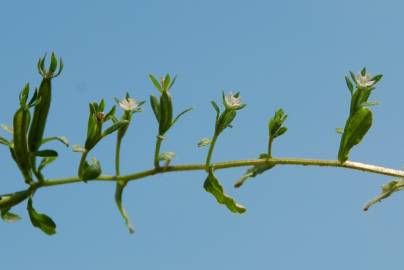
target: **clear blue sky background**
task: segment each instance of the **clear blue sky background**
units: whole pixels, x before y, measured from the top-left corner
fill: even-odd
[[[56,51],[65,60],[65,71],[54,82],[54,95],[47,135],[66,135],[74,145],[84,142],[88,102],[104,97],[110,107],[114,97],[122,97],[127,90],[137,99],[148,100],[150,93],[156,93],[147,77],[148,73],[160,75],[168,72],[179,75],[173,91],[175,112],[194,105],[195,110],[181,120],[169,133],[162,149],[177,152],[175,163],[203,162],[207,149],[196,149],[196,141],[213,133],[214,113],[209,101],[221,99],[221,91],[239,90],[247,106],[239,115],[232,128],[220,138],[213,161],[252,158],[265,151],[268,119],[279,106],[288,112],[288,133],[276,142],[273,154],[277,156],[336,159],[339,140],[334,128],[343,126],[348,111],[349,95],[343,77],[350,70],[357,71],[365,65],[373,74],[382,73],[386,76],[372,96],[382,104],[374,109],[374,126],[361,144],[350,154],[353,160],[400,168],[404,165],[403,87],[404,5],[402,1],[345,0],[333,1],[210,1],[153,1],[17,1],[3,1],[0,5],[0,67],[1,107],[0,122],[10,124],[18,103],[18,92],[27,81],[38,86],[40,78],[36,71],[36,60],[46,52]],[[40,190],[35,197],[36,208],[52,217],[58,223],[58,234],[50,238],[31,226],[23,204],[15,208],[24,220],[14,225],[0,223],[0,252],[2,269],[194,269],[403,269],[404,235],[404,194],[398,194],[366,213],[361,211],[363,203],[379,192],[379,186],[390,178],[340,169],[301,167],[278,167],[237,190],[231,186],[245,169],[222,171],[217,173],[228,192],[249,209],[242,217],[230,213],[202,188],[204,172],[176,173],[153,177],[129,185],[125,193],[125,204],[136,227],[136,234],[129,235],[113,202],[114,185],[107,183],[79,184]],[[122,170],[127,173],[151,167],[157,125],[148,103],[142,113],[137,115],[124,143]],[[14,191],[25,187],[6,149],[0,151],[1,167],[0,194]],[[47,172],[47,177],[67,177],[75,174],[80,156],[55,143],[61,157]],[[102,142],[93,154],[101,161],[106,174],[113,174],[114,138]]]

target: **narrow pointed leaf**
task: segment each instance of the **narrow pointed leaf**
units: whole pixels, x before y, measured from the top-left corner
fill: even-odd
[[[346,83],[348,88],[351,93],[351,95],[354,91],[354,87],[350,79],[346,76],[345,77]]]
[[[23,106],[26,104],[29,94],[29,84],[27,83],[21,91],[20,94],[19,98],[20,102],[20,105]]]
[[[402,179],[397,179],[399,180],[395,180],[388,182],[389,183],[383,185],[381,189],[382,189],[381,193],[367,203],[365,205],[363,209],[364,211],[368,211],[369,208],[375,204],[380,202],[384,199],[385,199],[389,197],[394,193],[404,189],[404,180]]]
[[[169,74],[167,74],[164,79],[163,89],[166,91],[168,91],[170,85],[171,79]]]
[[[128,214],[123,206],[122,200],[122,196],[125,185],[126,184],[119,183],[119,181],[116,185],[115,197],[115,201],[119,211],[124,220],[130,234],[134,233],[134,227],[131,222]]]
[[[51,55],[51,60],[49,68],[49,71],[52,75],[55,72],[57,67],[57,63],[58,63],[56,55],[53,52]]]
[[[218,119],[220,114],[220,109],[218,105],[217,105],[215,101],[211,101],[211,104],[214,109],[215,110],[217,115],[216,114],[216,119]]]
[[[267,171],[268,170],[272,169],[275,165],[269,164],[271,165],[260,165],[254,166],[248,169],[247,170],[245,173],[234,185],[236,188],[241,187],[244,183],[246,181],[251,178],[253,178],[260,174],[261,174]],[[266,153],[262,153],[261,155],[260,153],[259,159],[265,159],[269,158],[268,154]]]
[[[282,127],[278,129],[278,131],[274,134],[273,138],[276,138],[284,134],[288,130],[287,127]]]
[[[67,147],[69,147],[69,142],[67,138],[63,136],[56,136],[54,137],[44,138],[42,141],[41,145],[45,144],[52,141],[58,141],[65,145]]]
[[[153,95],[151,95],[150,98],[150,103],[155,116],[158,122],[160,122],[160,105],[158,99]]]
[[[104,131],[102,135],[102,137],[104,137],[116,131],[125,125],[126,125],[130,122],[126,120],[121,120],[115,123]]]
[[[12,144],[12,143],[3,137],[0,136],[0,144],[2,144],[10,147]]]
[[[174,76],[173,81],[172,79],[170,86],[169,84],[168,90],[171,89],[175,82],[177,78],[177,76]]]
[[[55,156],[51,157],[46,157],[42,159],[40,165],[38,166],[38,170],[39,172],[43,170],[46,166],[54,162],[57,158],[58,157]]]
[[[162,89],[161,86],[158,80],[151,74],[149,74],[149,77],[156,89],[160,91],[161,93]]]
[[[382,79],[383,75],[381,74],[374,76],[371,80],[372,82],[373,80],[375,84],[376,83],[380,81]]]
[[[193,110],[193,108],[189,108],[185,110],[178,114],[173,121],[172,124],[173,126],[180,118],[181,117],[187,113],[188,112],[192,110]]]
[[[166,91],[165,91],[161,94],[160,101],[160,116],[159,129],[159,133],[160,135],[164,135],[170,128],[172,124],[173,120],[173,110],[172,99],[170,93]]]

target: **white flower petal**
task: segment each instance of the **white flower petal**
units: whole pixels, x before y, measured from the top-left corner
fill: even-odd
[[[138,109],[139,107],[139,103],[135,100],[131,98],[125,98],[119,102],[119,105],[123,110],[128,111],[134,111]]]
[[[237,109],[244,105],[241,102],[241,101],[240,97],[236,97],[231,91],[230,93],[226,95],[224,99],[225,101],[225,106],[229,109]]]

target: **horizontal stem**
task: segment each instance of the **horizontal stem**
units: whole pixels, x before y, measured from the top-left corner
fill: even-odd
[[[308,166],[335,167],[356,170],[394,177],[404,177],[404,171],[373,165],[350,161],[347,161],[341,164],[338,160],[321,160],[311,159],[289,158],[272,158],[270,159],[236,160],[234,161],[221,162],[212,164],[215,170],[226,169],[236,167],[240,167],[260,165],[295,165]],[[88,180],[88,182],[99,181],[118,181],[122,180],[127,181],[132,181],[141,179],[149,176],[171,172],[184,171],[189,171],[206,170],[206,164],[183,164],[181,165],[176,165],[164,167],[160,167],[117,177],[115,176],[102,175],[97,178],[92,180]],[[80,182],[83,181],[77,177],[69,177],[71,178],[55,179],[50,179],[42,183],[40,183],[38,188],[42,187],[55,186]]]

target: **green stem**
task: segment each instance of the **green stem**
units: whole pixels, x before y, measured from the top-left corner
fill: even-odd
[[[155,168],[159,168],[160,167],[159,162],[159,156],[160,152],[161,144],[164,139],[164,136],[162,135],[158,135],[156,140],[156,144],[154,158],[154,166]]]
[[[118,176],[120,175],[120,151],[122,139],[122,137],[118,136],[117,137],[116,147],[115,156],[115,175]]]
[[[213,152],[218,136],[218,135],[215,134],[212,139],[207,156],[205,165],[206,171],[208,171],[210,166],[212,156]]]
[[[34,155],[31,159],[31,164],[32,170],[38,181],[38,182],[42,183],[44,180],[44,179],[43,175],[39,172],[37,167],[36,166],[36,158]]]
[[[268,145],[268,157],[271,158],[272,158],[272,149],[273,137],[271,136],[269,136]]]
[[[367,172],[387,176],[400,177],[404,178],[404,171],[373,165],[350,161],[342,163],[336,160],[298,159],[300,158],[272,158],[270,159],[236,160],[232,161],[222,162],[212,164],[216,170],[238,167],[265,165],[294,165],[309,166],[332,167],[343,168]],[[162,174],[170,172],[189,171],[206,170],[206,164],[183,164],[181,165],[175,165],[162,168],[155,168],[122,176],[114,176],[102,175],[95,179],[89,180],[87,182],[93,182],[98,181],[105,182],[128,181],[133,181],[158,174]],[[75,177],[56,179],[49,179],[42,183],[38,183],[37,188],[77,183],[82,181],[79,177],[75,176]]]

